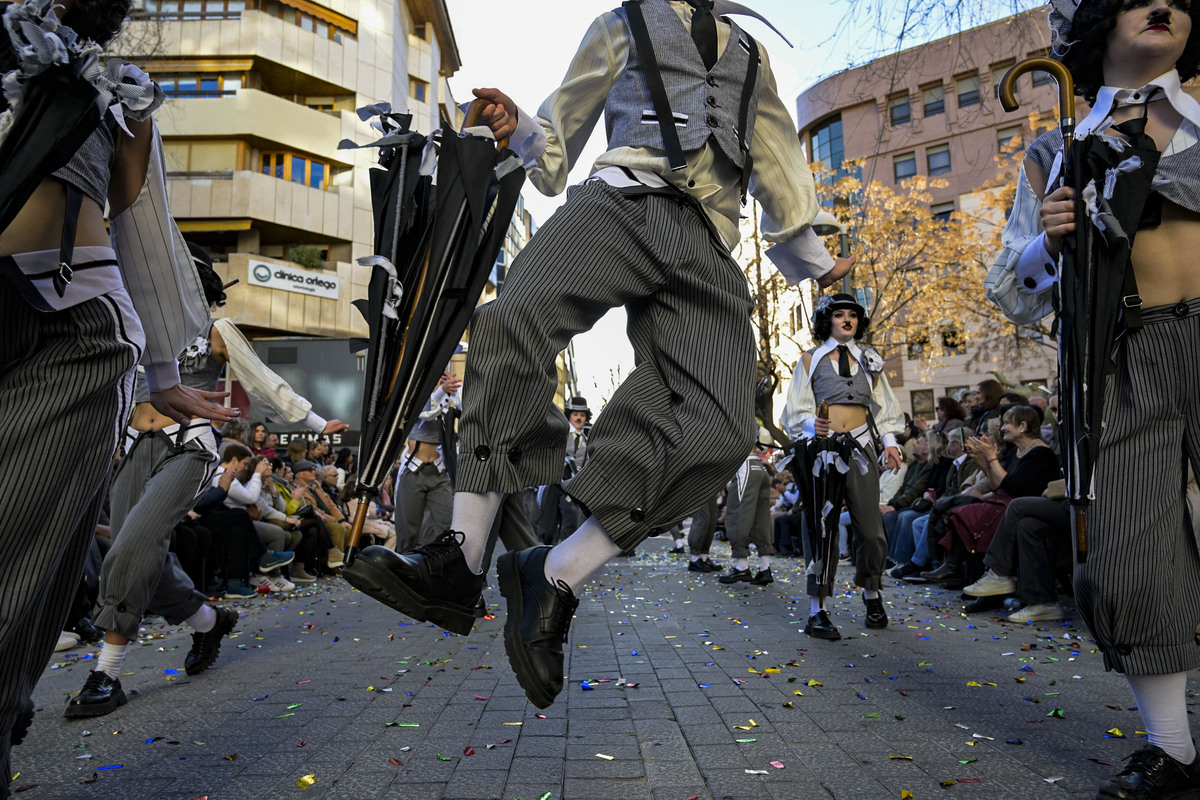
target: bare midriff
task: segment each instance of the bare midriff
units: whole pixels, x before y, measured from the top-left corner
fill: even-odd
[[[847,432],[852,431],[866,424],[867,420],[867,407],[855,404],[829,404],[828,411],[831,430],[835,432]]]
[[[437,443],[419,442],[410,439],[408,443],[410,453],[412,453],[415,460],[422,462],[434,462],[439,458],[438,447]]]
[[[147,431],[160,430],[175,424],[175,420],[159,414],[150,402],[141,402],[136,405],[129,421],[129,427],[139,431]]]
[[[1162,223],[1157,227],[1138,230],[1136,235],[1132,261],[1143,308],[1173,304],[1200,297],[1200,271],[1197,267],[1196,254],[1200,252],[1200,215],[1168,201],[1163,200]]]
[[[59,180],[51,178],[42,181],[9,226],[0,235],[0,256],[48,250],[59,250],[61,243],[66,193],[64,184]],[[94,199],[84,196],[79,214],[75,240],[75,247],[92,246],[111,247],[111,242],[104,221],[103,209]]]

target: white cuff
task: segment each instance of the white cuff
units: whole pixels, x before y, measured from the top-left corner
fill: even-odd
[[[1052,287],[1057,280],[1059,268],[1047,250],[1045,243],[1045,233],[1043,232],[1028,244],[1021,253],[1016,266],[1016,276],[1022,289],[1030,293],[1039,294]]]
[[[527,170],[534,167],[543,154],[546,148],[546,134],[544,128],[535,120],[518,107],[518,124],[516,129],[510,137],[509,144],[510,149],[522,160],[522,164]]]
[[[165,391],[181,383],[177,359],[173,359],[167,362],[145,365],[145,377],[151,392]]]
[[[790,286],[806,279],[817,279],[830,271],[834,265],[834,259],[821,240],[809,225],[796,238],[774,245],[766,250],[766,254]]]
[[[801,425],[801,432],[802,438],[808,439],[812,439],[816,437],[815,430],[815,418],[808,418]]]
[[[882,441],[885,451],[889,447],[895,447],[899,449],[896,436],[895,434],[890,432],[882,434]]]
[[[322,433],[327,423],[327,420],[310,410],[303,423],[306,428],[316,433]]]

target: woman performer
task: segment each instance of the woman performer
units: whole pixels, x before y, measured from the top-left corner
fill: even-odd
[[[1200,11],[1185,0],[1053,0],[1050,18],[1057,56],[1072,72],[1076,89],[1093,107],[1076,128],[1076,140],[1097,136],[1119,149],[1127,136],[1113,125],[1145,119],[1145,132],[1161,150],[1148,211],[1161,202],[1161,219],[1143,216],[1131,253],[1132,272],[1140,291],[1129,296],[1131,306],[1140,303],[1141,327],[1129,324],[1116,345],[1116,372],[1106,381],[1104,422],[1089,521],[1088,559],[1076,567],[1076,601],[1104,656],[1106,667],[1126,674],[1151,744],[1132,755],[1126,768],[1100,788],[1099,797],[1143,800],[1200,797],[1200,761],[1188,725],[1185,690],[1188,673],[1200,667],[1200,553],[1185,510],[1186,464],[1200,467],[1200,275],[1194,259],[1200,244],[1200,90],[1180,85],[1200,73],[1200,40],[1194,32]],[[986,279],[988,294],[1015,323],[1032,323],[1050,313],[1057,258],[1065,238],[1074,232],[1076,191],[1059,185],[1061,133],[1040,136],[1029,149],[1019,179],[1014,207],[1003,237],[1004,250]]]

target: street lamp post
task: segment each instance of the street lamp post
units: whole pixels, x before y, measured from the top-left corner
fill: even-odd
[[[817,235],[825,237],[837,234],[839,243],[839,258],[849,258],[850,252],[849,233],[832,213],[824,210],[818,212],[812,224],[812,229]],[[847,273],[842,279],[842,293],[851,294],[850,274]]]

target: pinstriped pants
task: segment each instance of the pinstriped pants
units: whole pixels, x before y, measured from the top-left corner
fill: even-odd
[[[1105,386],[1105,417],[1095,475],[1095,498],[1088,516],[1088,560],[1075,568],[1075,593],[1078,606],[1103,653],[1107,668],[1135,675],[1168,674],[1200,668],[1200,544],[1189,521],[1186,506],[1186,464],[1200,475],[1200,310],[1200,298],[1177,307],[1166,306],[1143,310],[1144,327],[1127,335],[1121,347],[1116,375]]]
[[[98,610],[93,623],[104,630],[115,632],[132,641],[137,639],[139,624],[146,613],[161,615],[172,625],[182,622],[199,610],[207,598],[198,591],[169,548],[172,530],[191,507],[198,492],[207,486],[215,469],[216,457],[195,440],[184,445],[181,452],[176,453],[168,436],[160,432],[144,433],[119,465],[111,492],[112,546],[104,560],[100,577]]]
[[[631,549],[656,530],[666,528],[690,514],[720,488],[744,458],[757,432],[752,403],[755,351],[749,317],[751,306],[745,278],[727,252],[714,241],[699,208],[684,199],[660,195],[627,196],[597,180],[570,189],[567,203],[554,214],[519,255],[498,299],[475,312],[465,380],[458,490],[512,492],[560,480],[567,420],[553,402],[557,382],[555,358],[575,334],[588,330],[611,308],[624,305],[637,366],[618,388],[592,426],[587,465],[563,488],[601,522],[619,548]]]
[[[28,702],[31,691],[49,659],[73,600],[110,475],[112,460],[130,409],[133,375],[145,338],[124,292],[101,296],[62,311],[46,313],[35,310],[0,276],[0,440],[3,444],[5,478],[0,483],[0,517],[7,527],[0,537],[0,779],[5,787],[12,773],[9,763],[9,730]]]

